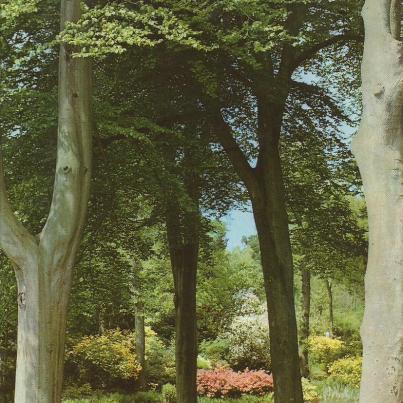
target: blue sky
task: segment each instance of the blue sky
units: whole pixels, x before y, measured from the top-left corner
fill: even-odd
[[[238,210],[232,210],[223,220],[227,226],[227,235],[228,242],[227,246],[230,250],[238,246],[243,245],[241,241],[243,236],[247,236],[251,235],[256,234],[256,227],[255,227],[253,215],[250,210],[246,212]]]

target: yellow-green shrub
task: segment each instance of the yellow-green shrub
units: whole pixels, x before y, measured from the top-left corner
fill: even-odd
[[[313,402],[318,400],[320,396],[317,390],[317,386],[312,384],[308,379],[304,378],[302,378],[303,397],[305,402]]]
[[[176,388],[174,385],[170,384],[166,384],[164,385],[163,385],[161,393],[162,395],[163,403],[176,403],[177,401],[177,397]]]
[[[332,362],[336,360],[341,357],[344,351],[344,342],[340,340],[327,337],[323,336],[311,336],[308,340],[308,348],[312,361],[327,366]]]
[[[336,361],[329,366],[328,371],[330,375],[330,379],[338,382],[343,384],[355,387],[359,387],[360,383],[362,368],[362,357],[346,357]]]
[[[101,335],[84,337],[76,343],[68,354],[68,358],[78,367],[80,382],[84,383],[86,382],[97,387],[102,387],[126,384],[132,384],[137,378],[142,368],[136,360],[133,334],[123,332],[119,330],[110,330]]]

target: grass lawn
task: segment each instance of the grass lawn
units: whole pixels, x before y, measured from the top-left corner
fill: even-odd
[[[113,394],[92,396],[81,399],[63,400],[63,403],[161,403],[162,399],[160,394],[156,392],[145,392],[132,395]],[[322,386],[321,391],[322,400],[321,398],[320,403],[358,403],[359,391],[354,389],[335,384],[331,384]],[[221,403],[225,402],[248,403],[272,403],[274,402],[272,394],[264,397],[247,396],[237,399],[223,399],[199,398],[198,403]]]
[[[160,394],[153,392],[147,392],[145,393],[137,393],[133,395],[129,395],[113,394],[101,396],[97,396],[80,399],[67,400],[63,400],[63,403],[161,403],[162,401]],[[225,402],[248,403],[270,403],[274,402],[272,395],[264,397],[246,396],[239,399],[225,399]],[[199,398],[198,403],[223,403],[223,399]]]

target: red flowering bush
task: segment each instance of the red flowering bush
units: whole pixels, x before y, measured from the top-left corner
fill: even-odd
[[[237,397],[246,394],[262,396],[272,391],[273,389],[273,377],[262,370],[247,370],[243,372],[236,372],[230,369],[221,368],[213,370],[199,370],[197,378],[197,390],[199,395],[204,395],[210,397]]]

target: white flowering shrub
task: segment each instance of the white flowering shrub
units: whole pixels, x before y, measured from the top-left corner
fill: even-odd
[[[248,316],[244,317],[238,317],[234,319],[228,331],[224,333],[221,337],[227,341],[229,347],[226,360],[233,369],[238,370],[242,370],[247,368],[252,369],[259,369],[270,370],[271,365],[269,345],[269,331],[268,326],[261,318],[253,316]]]

